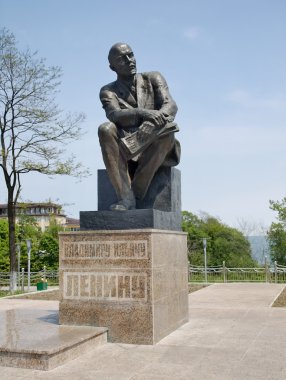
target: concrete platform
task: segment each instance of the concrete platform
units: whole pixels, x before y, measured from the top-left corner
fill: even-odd
[[[189,295],[189,322],[184,325],[153,346],[108,343],[100,347],[91,349],[85,354],[50,371],[43,371],[28,369],[0,367],[0,376],[1,380],[111,380],[273,380],[286,379],[286,308],[272,308],[271,304],[284,287],[284,284],[266,284],[244,283],[242,284],[215,284]],[[7,306],[13,300],[0,300],[0,310],[8,307],[17,308],[27,308],[28,302],[32,306],[36,301],[18,300]],[[41,308],[51,310],[52,301],[42,301]],[[57,302],[53,308],[55,310]]]
[[[107,328],[101,328],[82,326],[59,326],[58,321],[58,305],[53,302],[48,309],[42,307],[42,303],[36,300],[35,308],[32,309],[28,307],[13,308],[13,300],[10,304],[12,308],[0,311],[0,365],[25,368],[30,368],[42,370],[49,370],[58,366],[85,353],[95,347],[106,343],[107,339]]]

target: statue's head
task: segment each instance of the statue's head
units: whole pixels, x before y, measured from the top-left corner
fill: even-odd
[[[124,43],[115,43],[111,48],[109,52],[108,57],[110,68],[118,74],[118,76],[125,77],[130,77],[136,75],[136,61],[133,52],[131,48],[128,44]]]

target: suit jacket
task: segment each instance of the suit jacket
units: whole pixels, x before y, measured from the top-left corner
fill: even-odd
[[[124,82],[117,80],[103,87],[100,92],[100,98],[107,117],[110,121],[116,124],[119,129],[119,135],[127,133],[134,132],[141,125],[142,121],[138,115],[136,109],[141,108],[153,110],[158,110],[162,112],[168,122],[173,122],[177,111],[177,105],[171,96],[166,82],[163,76],[158,72],[149,72],[136,75],[136,93],[132,94],[131,90]],[[170,153],[166,159],[166,165],[170,166],[174,166],[179,163],[180,155],[180,144],[176,139],[174,149]]]

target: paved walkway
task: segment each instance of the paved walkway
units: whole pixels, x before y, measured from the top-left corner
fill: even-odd
[[[275,284],[215,284],[191,294],[189,298],[190,310],[190,321],[154,346],[141,346],[121,344],[107,344],[49,372],[16,368],[0,367],[0,378],[4,380],[16,379],[79,380],[164,380],[213,380],[275,380],[286,379],[286,308],[271,308],[270,306],[285,285]],[[0,310],[14,308],[41,307],[45,308],[58,306],[54,301],[0,300]]]

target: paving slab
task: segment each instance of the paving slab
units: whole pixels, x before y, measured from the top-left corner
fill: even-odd
[[[6,380],[19,379],[60,380],[65,379],[74,380],[81,379],[103,380],[107,379],[112,380],[169,380],[173,379],[192,380],[278,380],[286,378],[286,308],[271,308],[271,304],[284,287],[284,284],[244,284],[216,284],[202,289],[189,295],[189,322],[178,329],[153,346],[108,343],[100,348],[91,348],[86,353],[71,361],[50,371],[45,372],[37,370],[0,367],[0,378]],[[0,300],[0,310],[7,309],[7,301],[14,302],[13,307],[22,310],[26,307],[32,307],[32,302],[43,302],[42,306],[46,311],[54,301],[6,300]],[[28,302],[29,304],[18,304],[18,302]]]
[[[220,283],[218,284],[214,284],[205,288],[205,290],[202,297],[200,292],[194,292],[191,299],[191,304],[193,308],[203,307],[209,309],[224,309],[228,308],[243,309],[255,308],[256,309],[260,307],[267,307],[272,304],[279,292],[284,288],[284,284],[254,283]]]
[[[25,308],[25,302],[15,302],[13,299],[12,302],[1,302],[0,319],[0,365],[5,366],[47,370],[54,368],[76,357],[90,349],[102,344],[105,344],[107,340],[107,329],[102,327],[80,326],[60,326],[58,322],[58,303],[44,304],[38,302],[34,303],[28,302]]]

